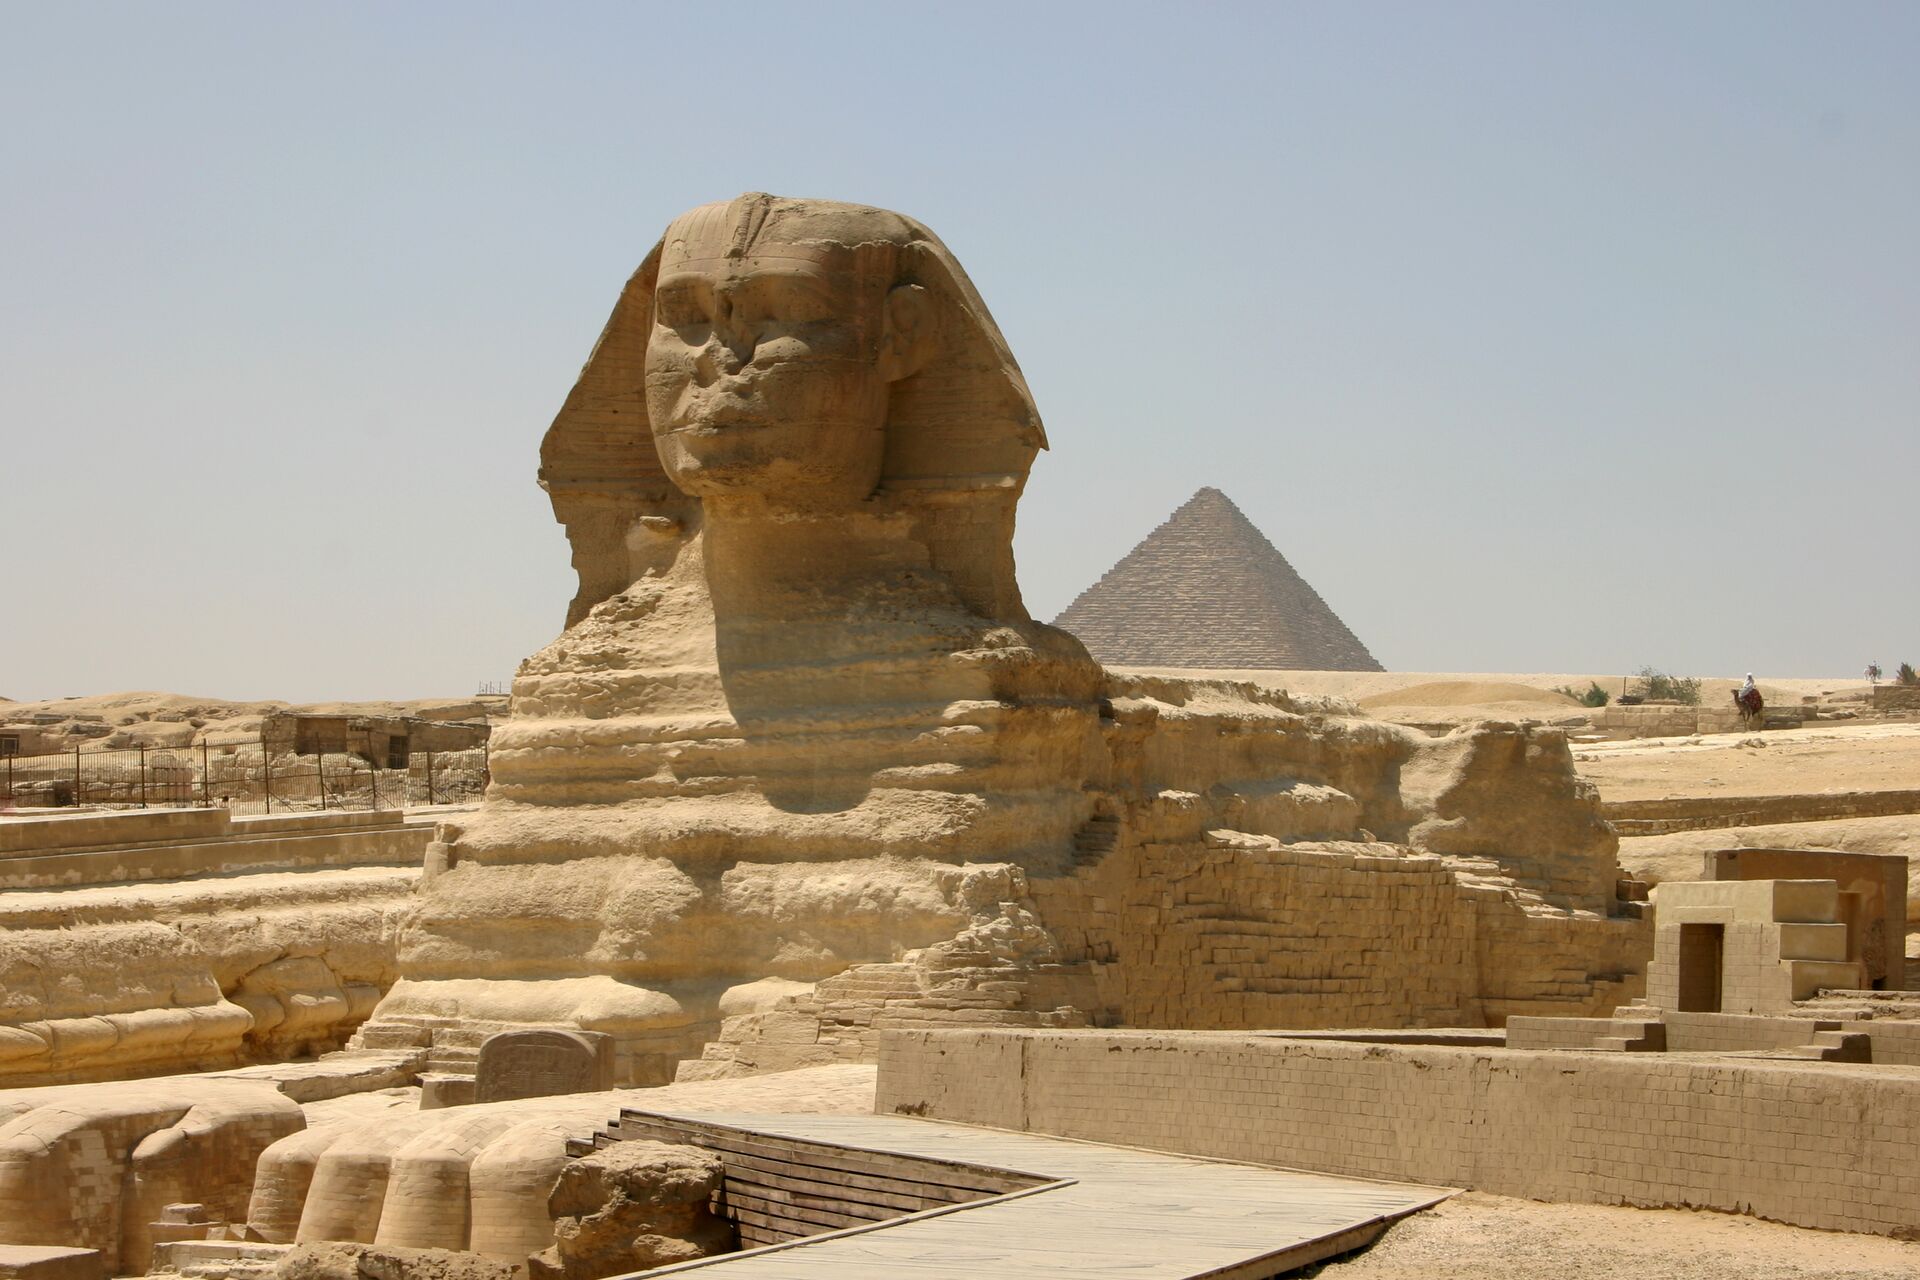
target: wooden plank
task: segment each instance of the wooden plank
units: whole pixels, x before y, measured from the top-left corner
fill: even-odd
[[[934,1201],[920,1195],[883,1192],[860,1187],[850,1187],[813,1178],[793,1177],[777,1172],[741,1165],[728,1161],[726,1168],[727,1185],[778,1189],[784,1192],[843,1203],[867,1205],[894,1215],[916,1212],[942,1204],[963,1202],[951,1200]],[[970,1194],[967,1199],[982,1198]]]
[[[762,1227],[783,1229],[791,1234],[801,1236],[872,1225],[872,1220],[762,1201],[731,1205],[731,1215]]]
[[[744,1153],[822,1163],[830,1151],[833,1166],[880,1176],[976,1190],[992,1195],[1052,1181],[1043,1175],[953,1160],[938,1154],[881,1151],[853,1144],[792,1137],[757,1131],[747,1134],[715,1124],[622,1110],[623,1133],[630,1119],[652,1122],[671,1134],[677,1127],[731,1145]],[[687,1142],[685,1134],[656,1140]]]
[[[1048,1180],[1034,1175],[955,1166],[945,1160],[922,1160],[907,1156],[877,1155],[856,1149],[816,1143],[745,1141],[699,1134],[675,1135],[669,1128],[654,1130],[658,1140],[681,1142],[724,1153],[749,1154],[807,1164],[836,1171],[863,1172],[890,1182],[969,1191],[988,1196],[1043,1183]]]
[[[755,1202],[835,1214],[858,1220],[881,1221],[903,1216],[920,1210],[906,1210],[885,1206],[863,1204],[832,1197],[815,1196],[779,1188],[746,1184],[734,1184],[729,1187],[728,1204]]]
[[[851,1195],[863,1190],[893,1194],[911,1195],[940,1203],[962,1203],[991,1194],[974,1189],[874,1175],[798,1162],[777,1160],[756,1155],[727,1152],[727,1168],[739,1167],[794,1178],[807,1178],[829,1185],[847,1188]]]

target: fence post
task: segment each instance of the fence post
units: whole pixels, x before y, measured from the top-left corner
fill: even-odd
[[[140,780],[141,796],[141,808],[148,808],[148,780],[146,756],[146,748],[144,744],[139,744],[139,755]]]
[[[327,807],[327,799],[325,789],[324,764],[324,746],[316,755],[317,763],[318,789],[321,809],[324,811]]]
[[[210,807],[210,778],[208,748],[204,736],[201,744],[202,766],[202,807]]]
[[[81,756],[80,749],[77,745],[74,749],[74,804],[78,806],[84,803],[82,787],[81,766]]]
[[[429,749],[426,754],[426,802],[428,806],[435,805],[433,775],[433,753]]]
[[[271,815],[271,754],[263,733],[261,740],[263,759],[263,789],[266,814]]]
[[[378,773],[379,771],[377,761],[370,761],[370,776],[371,808],[375,813],[379,810]]]
[[[11,804],[14,794],[14,756],[10,753],[6,756],[7,766],[7,791],[6,798]]]

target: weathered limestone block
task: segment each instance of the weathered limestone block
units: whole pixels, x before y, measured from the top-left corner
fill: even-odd
[[[1560,907],[1606,914],[1618,877],[1618,840],[1601,816],[1597,789],[1576,774],[1564,731],[1539,726],[1489,722],[1458,730],[1440,739],[1424,739],[1399,776],[1405,802],[1422,813],[1406,835],[1410,846],[1442,854],[1495,859],[1508,876]]]
[[[462,1249],[516,1265],[554,1241],[546,1200],[566,1156],[565,1142],[605,1122],[610,1104],[605,1095],[572,1095],[344,1120],[282,1140],[262,1153],[248,1218],[249,1230],[264,1240],[301,1243],[350,1242],[400,1247]]]
[[[554,1229],[548,1201],[557,1178],[570,1159],[565,1150],[565,1140],[576,1135],[564,1124],[548,1119],[521,1122],[499,1134],[472,1162],[468,1176],[472,1230],[467,1247],[473,1252],[498,1260],[518,1262],[553,1245]]]
[[[98,1250],[120,1273],[145,1274],[151,1250],[150,1226],[170,1204],[201,1203],[221,1222],[243,1222],[257,1159],[267,1147],[305,1125],[300,1108],[270,1084],[194,1077],[147,1082],[30,1089],[0,1094],[0,1243],[39,1244],[57,1242]]]
[[[194,882],[0,894],[0,1082],[46,1084],[129,1077],[161,1071],[208,1070],[338,1048],[393,980],[395,938],[415,875],[409,872],[357,869],[343,873],[243,876]]]
[[[529,1029],[496,1033],[482,1042],[476,1066],[475,1101],[487,1102],[585,1092],[603,1092],[613,1087],[614,1061],[610,1037],[597,1033],[547,1029]]]
[[[491,1109],[460,1114],[415,1135],[393,1153],[385,1191],[385,1204],[374,1243],[387,1247],[466,1249],[471,1231],[469,1168],[475,1159],[492,1141],[516,1125],[516,1117]]]
[[[723,1182],[721,1158],[690,1146],[636,1140],[622,1142],[566,1164],[554,1185],[548,1205],[554,1221],[555,1244],[529,1259],[533,1280],[591,1280],[732,1251],[738,1247],[732,1226],[709,1207]]]
[[[396,1156],[413,1139],[447,1123],[458,1111],[428,1111],[386,1119],[375,1125],[349,1126],[317,1156],[294,1239],[295,1243],[328,1242],[376,1243]],[[445,1211],[465,1221],[466,1205],[449,1205]],[[297,1166],[289,1160],[284,1171],[297,1178]]]
[[[97,1250],[56,1246],[0,1245],[0,1280],[101,1280],[107,1273],[106,1262]]]

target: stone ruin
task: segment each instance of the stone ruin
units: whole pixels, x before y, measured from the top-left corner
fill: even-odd
[[[942,242],[914,219],[854,205],[749,194],[678,217],[621,291],[605,330],[542,444],[540,477],[569,540],[579,583],[562,636],[520,666],[510,718],[495,730],[485,803],[437,830],[411,910],[355,937],[386,990],[353,1045],[401,1054],[443,1079],[472,1075],[487,1037],[524,1031],[585,1033],[610,1054],[613,1084],[642,1085],[872,1059],[885,1030],[1497,1026],[1512,1014],[1600,1016],[1642,991],[1650,924],[1621,891],[1615,839],[1557,730],[1494,722],[1435,738],[1361,717],[1349,704],[1217,680],[1162,678],[1103,669],[1072,634],[1029,617],[1014,576],[1014,511],[1045,433],[1019,367],[975,289]],[[576,1115],[498,1102],[304,1129],[277,1104],[237,1105],[198,1123],[142,1092],[105,1131],[113,1160],[161,1162],[166,1203],[214,1203],[258,1238],[470,1250],[518,1264],[551,1243],[545,1197]],[[51,1095],[0,1130],[0,1208],[136,1263],[143,1240],[121,1241],[110,1197],[81,1211],[61,1187],[87,1160],[72,1099]],[[211,1193],[164,1159],[230,1131],[238,1136]],[[84,1017],[84,991],[35,991],[3,1017]],[[207,953],[259,949],[244,917],[195,936]],[[175,1000],[161,980],[114,1005],[130,1026]],[[68,942],[68,962],[110,975],[139,960],[108,949],[87,960]],[[244,1022],[253,1015],[211,987],[197,1003]],[[185,1124],[192,1136],[154,1147],[146,1135]]]

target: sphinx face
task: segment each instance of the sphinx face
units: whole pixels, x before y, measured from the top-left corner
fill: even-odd
[[[782,242],[774,227],[746,252],[729,256],[725,221],[695,213],[671,229],[662,250],[645,365],[646,398],[655,442],[666,474],[682,491],[697,497],[756,496],[784,505],[842,507],[868,497],[880,479],[890,387],[880,357],[890,278],[872,270],[873,253],[830,243]]]

